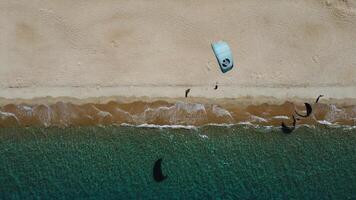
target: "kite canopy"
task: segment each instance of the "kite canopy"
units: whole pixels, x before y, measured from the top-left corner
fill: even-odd
[[[219,42],[212,43],[212,48],[217,59],[221,70],[224,74],[225,73],[229,71],[233,68],[233,64],[232,53],[227,43],[223,41],[217,41]]]

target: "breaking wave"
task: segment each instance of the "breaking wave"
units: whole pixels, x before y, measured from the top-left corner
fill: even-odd
[[[229,126],[237,124],[244,125],[279,126],[283,120],[287,123],[291,123],[291,117],[295,110],[302,113],[305,108],[303,104],[296,104],[289,101],[279,105],[262,104],[260,105],[225,105],[193,103],[179,101],[175,103],[171,103],[164,101],[146,102],[138,101],[130,103],[121,103],[114,101],[103,104],[98,104],[90,103],[78,105],[70,103],[60,102],[51,105],[41,104],[36,105],[18,104],[10,104],[0,107],[0,127],[6,127],[19,126],[24,127],[28,126],[61,127],[79,126],[108,125],[114,124],[135,126],[153,128],[181,128],[192,129],[198,126]],[[313,105],[313,112],[310,117],[300,119],[297,124],[314,125],[347,125],[352,127],[356,125],[356,106],[351,106],[319,103]]]

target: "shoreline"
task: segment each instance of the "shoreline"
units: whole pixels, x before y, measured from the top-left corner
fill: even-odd
[[[282,122],[290,124],[296,113],[305,113],[306,107],[302,102],[289,101],[279,104],[266,102],[258,104],[253,98],[237,99],[209,99],[197,98],[156,100],[152,99],[143,100],[142,98],[135,100],[134,99],[118,100],[113,99],[105,103],[94,102],[93,100],[86,99],[87,103],[77,98],[78,105],[72,98],[61,101],[55,98],[52,99],[32,100],[32,104],[9,101],[12,103],[0,106],[0,127],[22,126],[20,127],[39,126],[49,127],[54,126],[64,127],[102,125],[123,124],[141,125],[145,124],[164,125],[190,125],[199,126],[209,124],[247,124],[269,126],[279,126]],[[298,124],[316,125],[320,124],[337,125],[347,125],[356,126],[356,105],[343,103],[335,101],[331,104],[331,100],[325,100],[322,98],[318,103],[314,103],[315,99],[307,101],[311,106],[312,111],[310,117],[303,117],[298,119]]]
[[[314,101],[319,94],[325,95],[321,100],[325,103],[331,103],[347,105],[356,105],[356,86],[342,87],[291,87],[287,88],[279,87],[272,88],[268,87],[236,87],[219,85],[219,89],[214,91],[213,86],[143,86],[109,87],[39,87],[17,88],[2,88],[0,91],[0,106],[13,103],[18,104],[24,103],[29,104],[64,102],[69,102],[77,104],[90,103],[106,103],[110,101],[115,101],[127,103],[137,101],[149,102],[161,100],[169,102],[184,101],[204,103],[214,102],[222,104],[234,104],[253,105],[266,103],[273,104],[281,104],[287,101],[299,103],[297,102]],[[188,98],[184,98],[184,91],[188,88],[192,89]]]

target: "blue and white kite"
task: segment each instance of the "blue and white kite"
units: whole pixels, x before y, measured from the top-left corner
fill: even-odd
[[[225,73],[229,71],[233,68],[233,62],[232,53],[227,43],[223,41],[217,41],[219,42],[212,43],[212,48],[217,59],[221,70],[224,74]]]

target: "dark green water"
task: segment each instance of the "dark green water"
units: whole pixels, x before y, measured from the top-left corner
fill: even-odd
[[[96,127],[60,129],[56,128],[18,128],[0,129],[0,199],[70,199],[74,198],[91,199],[287,199],[356,199],[356,129],[346,130],[339,128],[322,128],[314,129],[303,127],[299,128],[290,135],[283,135],[280,131],[238,126],[234,127],[204,127],[197,130],[173,129],[157,129],[126,127]],[[164,182],[156,183],[152,177],[152,167],[156,159],[163,157],[163,173],[169,176]],[[200,137],[205,134],[208,138]]]

